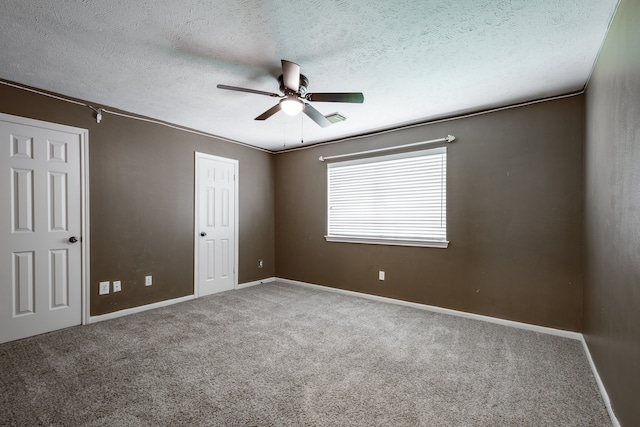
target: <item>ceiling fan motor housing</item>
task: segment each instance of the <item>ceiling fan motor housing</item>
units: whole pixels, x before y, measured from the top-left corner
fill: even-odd
[[[300,79],[299,88],[297,94],[298,96],[303,97],[306,95],[307,91],[307,87],[309,83],[307,77],[302,74],[300,74]],[[280,91],[284,94],[286,95],[287,93],[287,89],[284,84],[283,75],[278,76],[279,87]]]

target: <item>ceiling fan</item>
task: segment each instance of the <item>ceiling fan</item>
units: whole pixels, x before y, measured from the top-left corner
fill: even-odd
[[[364,99],[363,94],[359,92],[337,93],[307,93],[307,87],[309,82],[306,76],[300,74],[300,65],[286,60],[281,60],[282,66],[282,73],[278,79],[282,95],[275,93],[233,86],[218,84],[216,88],[257,94],[280,98],[280,102],[254,119],[257,120],[265,120],[281,110],[287,114],[292,116],[303,112],[321,127],[327,127],[333,123],[310,104],[306,101],[317,102],[332,102],[363,103]]]

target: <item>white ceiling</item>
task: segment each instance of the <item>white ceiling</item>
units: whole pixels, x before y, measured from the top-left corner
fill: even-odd
[[[2,0],[0,7],[0,78],[139,114],[274,151],[310,143],[321,142],[422,121],[579,91],[585,87],[618,0],[274,0],[33,0]],[[364,104],[313,103],[324,115],[340,111],[348,120],[322,129],[305,116],[289,117],[281,112],[263,122],[252,120],[277,102],[277,98],[217,89],[216,84],[239,86],[277,93],[281,58],[298,63],[309,80],[309,92],[364,92]]]

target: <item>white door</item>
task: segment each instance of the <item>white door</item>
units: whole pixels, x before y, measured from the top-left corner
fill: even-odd
[[[233,289],[237,284],[236,268],[237,264],[237,173],[238,161],[214,156],[196,152],[195,233],[195,284],[194,289],[196,297]]]
[[[81,164],[80,152],[83,134],[64,131],[64,126],[4,115],[0,116],[0,198],[2,202],[0,208],[0,343],[80,324],[82,319]]]

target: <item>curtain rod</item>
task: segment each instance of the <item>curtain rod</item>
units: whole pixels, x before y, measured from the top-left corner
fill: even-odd
[[[318,160],[323,162],[327,160],[363,155],[400,149],[419,146],[429,144],[443,142],[449,143],[455,140],[455,136],[449,134],[447,137],[413,143],[402,145],[370,150],[358,152],[344,154],[331,156],[320,156]]]

